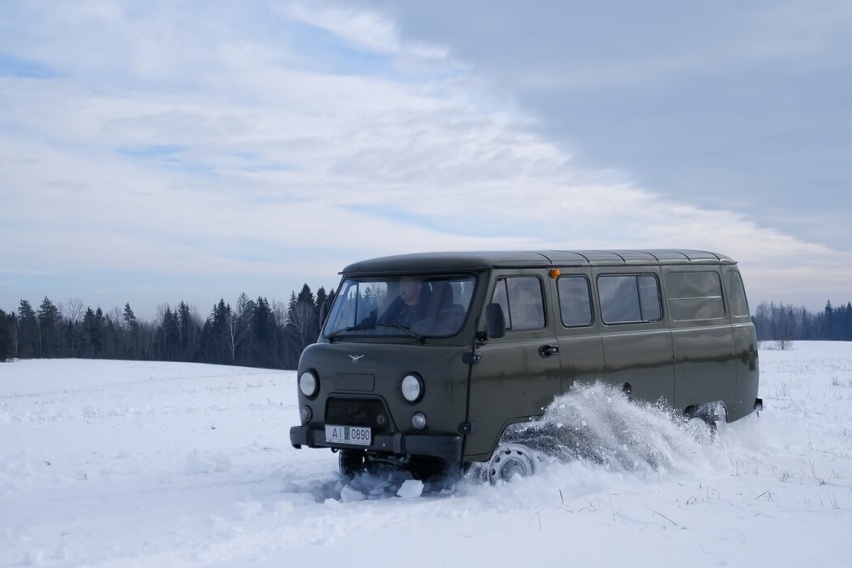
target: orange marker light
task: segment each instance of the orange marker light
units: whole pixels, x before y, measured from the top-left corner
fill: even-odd
[[[560,270],[556,268],[551,268],[549,271],[549,276],[552,278],[557,278],[560,274]]]

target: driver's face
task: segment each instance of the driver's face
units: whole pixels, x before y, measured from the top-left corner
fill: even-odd
[[[409,277],[403,277],[400,281],[400,290],[399,294],[404,303],[408,305],[414,305],[418,303],[420,293],[422,286],[422,281]]]

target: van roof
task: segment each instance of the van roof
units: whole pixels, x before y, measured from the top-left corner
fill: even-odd
[[[356,262],[345,267],[340,274],[412,272],[427,272],[453,270],[477,270],[493,268],[592,266],[657,265],[692,264],[735,264],[734,260],[727,256],[707,251],[678,249],[649,249],[639,250],[504,251],[415,253],[382,257]]]

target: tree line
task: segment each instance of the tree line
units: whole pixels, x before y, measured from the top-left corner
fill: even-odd
[[[763,303],[758,306],[752,318],[755,325],[758,340],[792,341],[797,340],[827,340],[848,341],[852,340],[852,303],[848,303],[844,306],[833,307],[829,300],[823,311],[815,313],[810,312],[803,307],[797,308],[791,305],[768,303]]]
[[[221,299],[204,319],[195,307],[181,301],[174,307],[167,304],[161,305],[153,322],[136,317],[129,303],[105,313],[101,308],[86,307],[81,300],[75,298],[58,305],[46,297],[36,309],[28,300],[22,300],[16,311],[5,312],[0,308],[0,362],[15,358],[83,358],[194,362],[285,369],[295,369],[302,351],[318,337],[321,305],[334,299],[334,290],[327,294],[322,286],[315,295],[306,283],[298,294],[293,292],[288,303],[270,302],[265,298],[250,299],[245,293],[241,294],[233,307]]]
[[[18,310],[7,312],[0,309],[0,362],[15,358],[88,358],[194,362],[272,368],[296,369],[302,350],[316,340],[319,330],[321,306],[334,299],[334,291],[327,293],[320,287],[315,296],[306,283],[297,295],[294,291],[286,305],[259,297],[254,301],[241,293],[234,307],[221,299],[203,320],[196,308],[181,300],[176,307],[161,305],[154,322],[137,319],[129,304],[106,313],[99,308],[84,307],[82,300],[72,299],[62,306],[45,297],[36,310],[28,300],[21,300]],[[813,313],[802,307],[772,303],[761,303],[752,317],[759,341],[828,340],[852,341],[852,303],[834,308],[829,300],[821,312]]]

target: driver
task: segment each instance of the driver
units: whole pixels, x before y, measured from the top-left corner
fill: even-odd
[[[400,278],[399,287],[399,295],[391,304],[380,319],[380,323],[390,323],[410,327],[418,321],[425,317],[428,303],[429,289],[420,278],[409,276]]]

